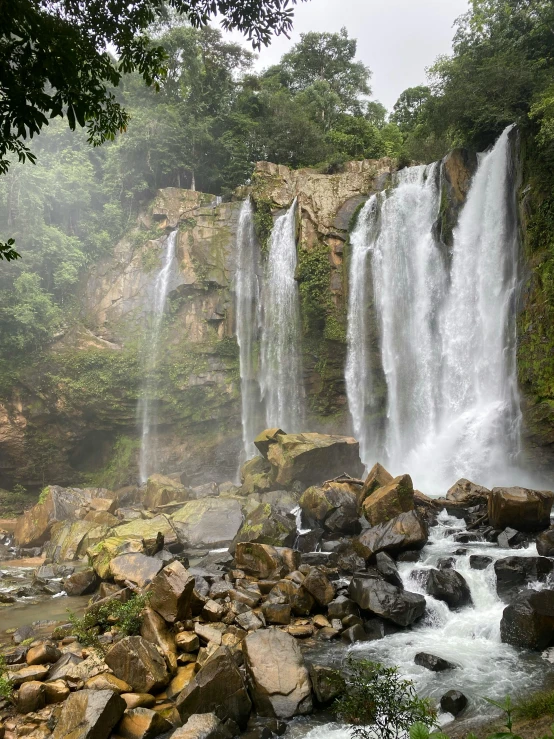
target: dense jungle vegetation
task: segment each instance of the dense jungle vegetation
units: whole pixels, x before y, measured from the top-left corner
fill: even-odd
[[[308,33],[274,66],[258,74],[253,71],[253,54],[225,38],[212,26],[194,27],[171,15],[151,29],[152,44],[165,49],[167,73],[156,87],[147,87],[139,71],[124,76],[112,94],[129,116],[127,130],[99,148],[91,148],[84,130],[70,131],[64,119],[56,118],[31,142],[36,164],[13,164],[0,179],[0,238],[14,237],[22,259],[3,266],[0,275],[0,377],[9,385],[14,355],[21,357],[38,351],[72,320],[78,284],[84,268],[108,253],[141,208],[161,186],[187,187],[224,195],[248,181],[256,160],[266,160],[294,167],[310,166],[333,173],[347,160],[391,156],[403,163],[436,160],[457,144],[486,149],[508,123],[519,124],[525,148],[526,175],[534,190],[529,223],[535,249],[543,255],[545,291],[554,300],[554,6],[547,0],[473,0],[469,12],[457,21],[452,56],[438,59],[428,73],[428,84],[403,91],[390,115],[380,103],[370,99],[370,70],[356,59],[356,42],[343,30],[337,33]]]

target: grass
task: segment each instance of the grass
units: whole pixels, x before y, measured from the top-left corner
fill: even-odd
[[[517,718],[532,720],[538,719],[548,715],[554,716],[554,690],[540,692],[523,699],[517,703],[515,711]]]

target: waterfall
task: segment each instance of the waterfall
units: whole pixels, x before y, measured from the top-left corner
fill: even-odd
[[[381,363],[386,385],[386,425],[384,437],[384,461],[396,475],[408,470],[425,493],[442,495],[458,477],[467,477],[485,485],[497,483],[517,451],[519,420],[515,356],[515,298],[517,286],[517,241],[511,208],[509,129],[505,130],[492,150],[481,157],[453,238],[454,242],[450,260],[433,234],[440,207],[440,164],[407,168],[395,174],[394,189],[366,204],[353,231],[346,378],[350,411],[366,466],[376,462],[370,441],[372,429],[367,420],[374,373],[368,362],[367,327],[367,281],[371,279],[380,347]]]
[[[253,210],[252,201],[248,197],[241,207],[237,235],[237,268],[235,285],[236,299],[236,334],[239,347],[241,394],[241,409],[243,452],[243,462],[256,454],[253,440],[259,431],[260,401],[260,393],[257,378],[257,363],[255,353],[255,345],[259,324],[259,283],[258,279],[259,269],[259,251],[254,231]]]
[[[151,296],[152,308],[150,315],[151,322],[145,343],[143,373],[144,380],[138,410],[141,428],[141,443],[139,461],[139,479],[141,484],[145,483],[151,473],[156,471],[157,461],[156,445],[153,430],[157,425],[156,410],[151,407],[157,386],[156,379],[154,375],[157,363],[160,332],[170,282],[172,267],[174,261],[178,230],[174,230],[167,236],[163,245],[162,263],[153,283]]]
[[[263,293],[263,306],[260,384],[266,411],[266,426],[271,427],[280,426],[289,433],[300,430],[303,414],[303,401],[299,296],[295,273],[297,259],[296,244],[296,212],[297,204],[295,199],[288,212],[276,219],[270,239]]]

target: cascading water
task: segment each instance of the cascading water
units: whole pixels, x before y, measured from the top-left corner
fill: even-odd
[[[241,410],[243,449],[243,461],[250,458],[257,453],[252,441],[260,430],[260,391],[257,379],[257,364],[254,351],[259,325],[259,249],[255,237],[252,202],[248,197],[241,207],[237,236],[237,267],[235,287],[236,297],[236,333],[239,349],[241,389]]]
[[[515,297],[517,285],[517,240],[511,211],[509,169],[509,132],[507,128],[491,151],[482,156],[457,227],[450,261],[433,234],[440,203],[440,164],[408,168],[396,174],[393,191],[377,196],[375,208],[380,206],[378,229],[368,214],[375,206],[367,206],[353,235],[352,264],[368,250],[380,341],[381,361],[387,389],[386,425],[384,445],[384,460],[394,474],[410,471],[418,487],[428,494],[443,494],[458,477],[467,477],[486,485],[507,483],[505,471],[517,450],[519,416],[515,367]],[[349,358],[346,373],[349,404],[356,432],[360,435],[364,464],[374,464],[375,448],[364,441],[372,434],[367,422],[368,394],[372,393],[364,325],[359,313],[367,314],[365,287],[358,287],[359,276],[351,273],[348,337]]]
[[[141,484],[145,483],[152,472],[156,470],[157,455],[154,435],[157,424],[156,409],[152,407],[152,401],[155,395],[156,387],[156,380],[154,375],[157,363],[160,333],[170,282],[175,253],[178,229],[168,235],[164,242],[161,267],[154,280],[152,288],[152,309],[149,317],[151,322],[147,334],[149,339],[145,344],[145,357],[143,367],[144,380],[141,397],[138,407],[138,415],[141,427],[141,443],[139,461],[139,479]]]
[[[300,430],[303,416],[303,398],[299,296],[295,273],[297,260],[296,243],[296,214],[297,204],[295,199],[289,210],[275,221],[270,239],[263,295],[260,384],[266,412],[266,426],[271,427],[281,426],[289,433]]]

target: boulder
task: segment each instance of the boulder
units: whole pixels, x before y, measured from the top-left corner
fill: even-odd
[[[298,616],[306,616],[310,614],[314,606],[315,601],[312,595],[301,585],[288,579],[283,579],[276,584],[269,594],[266,603],[289,604],[294,614]]]
[[[152,474],[147,481],[144,503],[147,508],[152,509],[174,502],[184,502],[187,498],[187,491],[181,483],[161,474]]]
[[[302,434],[278,434],[275,443],[270,444],[267,451],[267,458],[273,469],[273,476],[276,482],[285,487],[289,486],[295,481],[300,481],[306,485],[313,485],[338,476],[346,472],[354,477],[359,477],[364,469],[359,457],[359,443],[351,437],[329,435],[314,433],[304,433]]]
[[[199,648],[199,641],[198,636],[193,632],[189,631],[185,631],[177,634],[175,638],[177,647],[181,650],[187,653],[191,653],[197,651]]]
[[[132,689],[130,685],[109,672],[105,672],[95,676],[86,681],[85,686],[87,689],[94,690],[111,690],[120,695],[124,693],[129,693]]]
[[[238,543],[235,552],[235,561],[238,568],[261,579],[281,577],[296,569],[300,566],[300,553],[290,549],[271,546],[266,544],[252,543]]]
[[[323,665],[311,664],[308,668],[314,694],[318,704],[322,706],[329,705],[334,699],[340,695],[344,687],[344,680],[339,670]]]
[[[359,608],[356,602],[345,596],[341,595],[328,604],[328,615],[329,619],[342,619],[349,615],[359,616]]]
[[[465,579],[460,573],[452,569],[439,570],[433,569],[426,572],[426,592],[433,597],[446,603],[451,608],[458,608],[472,603],[470,590]]]
[[[363,610],[368,611],[401,626],[408,626],[423,616],[425,609],[425,598],[421,595],[402,590],[383,580],[363,577],[354,577],[349,586],[349,596]]]
[[[152,581],[149,589],[150,597],[149,605],[170,624],[188,617],[195,583],[195,579],[179,561],[175,561],[162,569]]]
[[[61,652],[54,644],[46,643],[41,644],[30,648],[26,656],[26,661],[28,665],[37,665],[52,664],[58,661],[61,656]]]
[[[52,734],[52,739],[108,739],[112,731],[123,715],[126,705],[119,695],[112,691],[106,690],[81,690],[71,694],[65,702]]]
[[[455,503],[470,507],[480,505],[487,504],[491,491],[484,487],[470,481],[462,477],[449,489],[446,495],[446,500]]]
[[[34,666],[26,666],[16,671],[7,673],[7,677],[10,681],[13,687],[17,688],[26,682],[33,681],[43,681],[49,674],[49,668],[45,665],[38,665]]]
[[[205,713],[192,715],[182,727],[173,732],[170,739],[231,739],[232,735],[230,731],[223,725],[215,713]]]
[[[98,526],[94,522],[79,520],[78,521],[62,522],[58,522],[52,526],[50,534],[50,541],[45,549],[45,554],[48,560],[57,563],[74,560],[84,556],[86,550],[83,543],[85,538],[89,532]]]
[[[497,537],[497,543],[499,547],[504,549],[513,548],[515,549],[525,547],[528,545],[527,537],[524,533],[520,532],[515,529],[507,526]]]
[[[484,555],[470,555],[470,568],[478,570],[483,570],[487,568],[491,563],[493,561],[491,557]]]
[[[231,498],[206,498],[198,500],[190,501],[172,515],[172,521],[189,547],[220,547],[230,545],[238,533],[243,521],[241,506],[238,500]]]
[[[467,697],[459,691],[455,690],[450,690],[441,697],[440,704],[442,711],[449,713],[455,717],[463,711],[467,705],[468,701]]]
[[[532,490],[519,487],[501,488],[493,488],[488,500],[488,515],[490,525],[497,529],[503,529],[509,526],[520,531],[538,531],[549,528],[550,523],[550,514],[554,497],[554,492]]]
[[[393,482],[393,477],[381,464],[376,463],[372,468],[366,478],[361,495],[361,501],[363,501],[376,490]]]
[[[86,569],[75,572],[64,580],[63,587],[68,596],[74,596],[87,595],[95,592],[99,584],[99,580],[95,571],[91,568],[86,568]]]
[[[227,647],[218,647],[202,666],[193,679],[176,698],[176,706],[183,721],[187,721],[192,715],[200,713],[215,713],[220,720],[232,719],[239,727],[244,728],[251,712],[251,703],[243,677],[233,658],[231,653]]]
[[[140,693],[156,692],[162,689],[169,681],[170,676],[165,661],[154,646],[140,636],[130,636],[124,638],[111,647],[106,656],[105,661],[117,677],[132,686],[133,690]]]
[[[455,669],[456,665],[444,659],[432,654],[423,652],[420,652],[415,655],[414,662],[416,664],[434,672],[441,672],[447,670]]]
[[[114,558],[110,564],[110,574],[115,581],[121,583],[125,583],[129,582],[137,586],[141,589],[145,588],[155,577],[162,568],[163,564],[160,560],[141,553],[130,553],[128,554],[122,554]]]
[[[381,487],[376,490],[364,500],[363,507],[363,512],[365,517],[372,526],[376,526],[387,522],[401,514],[414,510],[414,493],[412,481],[410,475],[402,475],[397,477],[389,484]]]
[[[309,713],[312,709],[311,682],[298,644],[293,637],[275,627],[250,633],[243,642],[243,649],[252,697],[257,711],[261,715],[285,719],[296,715]]]
[[[383,579],[393,585],[402,589],[404,587],[395,562],[386,552],[379,552],[375,558],[375,566],[378,572],[382,575]]]
[[[258,506],[246,516],[245,520],[233,542],[231,551],[235,550],[237,542],[252,542],[277,546],[289,547],[293,545],[297,535],[295,518],[291,515],[285,515],[269,503],[265,503]]]
[[[537,581],[544,582],[553,570],[554,562],[548,558],[544,557],[520,557],[514,556],[497,560],[494,564],[494,568],[496,576],[498,594],[502,597],[509,595],[514,588],[518,590],[523,586]]]
[[[127,693],[122,693],[121,696],[125,702],[128,710],[141,707],[146,708],[153,708],[156,703],[156,699],[148,693],[134,693],[131,692]]]
[[[500,626],[501,640],[514,646],[529,649],[542,650],[551,645],[554,639],[554,590],[534,590],[526,589],[519,593],[513,602],[504,609]]]
[[[365,530],[356,541],[356,548],[360,555],[367,559],[380,552],[387,552],[391,554],[397,554],[406,550],[417,550],[424,547],[428,538],[428,528],[423,519],[414,511],[410,511],[401,514],[387,522]]]
[[[540,556],[549,557],[554,557],[554,527],[553,527],[539,534],[536,539],[537,552]]]
[[[262,457],[257,456],[246,462],[241,469],[241,493],[244,495],[253,495],[267,492],[273,490],[276,486],[271,473],[271,465]]]
[[[326,606],[335,598],[335,588],[324,573],[320,569],[313,567],[302,582],[302,587],[311,594],[320,606]]]
[[[64,680],[58,680],[46,683],[45,684],[46,705],[49,705],[61,703],[67,699],[70,693],[70,690],[67,684]]]
[[[270,429],[266,429],[259,434],[254,440],[254,444],[264,459],[267,460],[268,456],[269,447],[273,444],[277,443],[279,436],[287,435],[281,428],[272,428]]]
[[[177,672],[166,689],[165,692],[167,696],[170,700],[174,700],[190,682],[193,679],[196,672],[196,663],[191,663],[178,667]]]
[[[290,625],[292,608],[290,603],[286,602],[272,602],[271,600],[267,600],[262,606],[262,610],[266,623],[270,624],[285,625]]]
[[[142,622],[140,634],[145,640],[157,647],[165,657],[170,672],[173,674],[177,671],[177,651],[175,639],[173,635],[168,628],[165,621],[156,611],[149,607],[144,609],[142,616]]]
[[[157,712],[145,707],[138,707],[126,711],[117,729],[117,734],[124,739],[151,739],[169,731],[173,728],[171,724]]]
[[[17,709],[19,713],[25,714],[41,710],[46,704],[46,688],[44,683],[36,681],[29,681],[20,686],[17,696]]]
[[[305,517],[312,527],[319,526],[332,533],[357,534],[360,530],[358,511],[358,490],[348,483],[336,483],[332,482],[319,486],[312,486],[305,490],[299,502]]]

